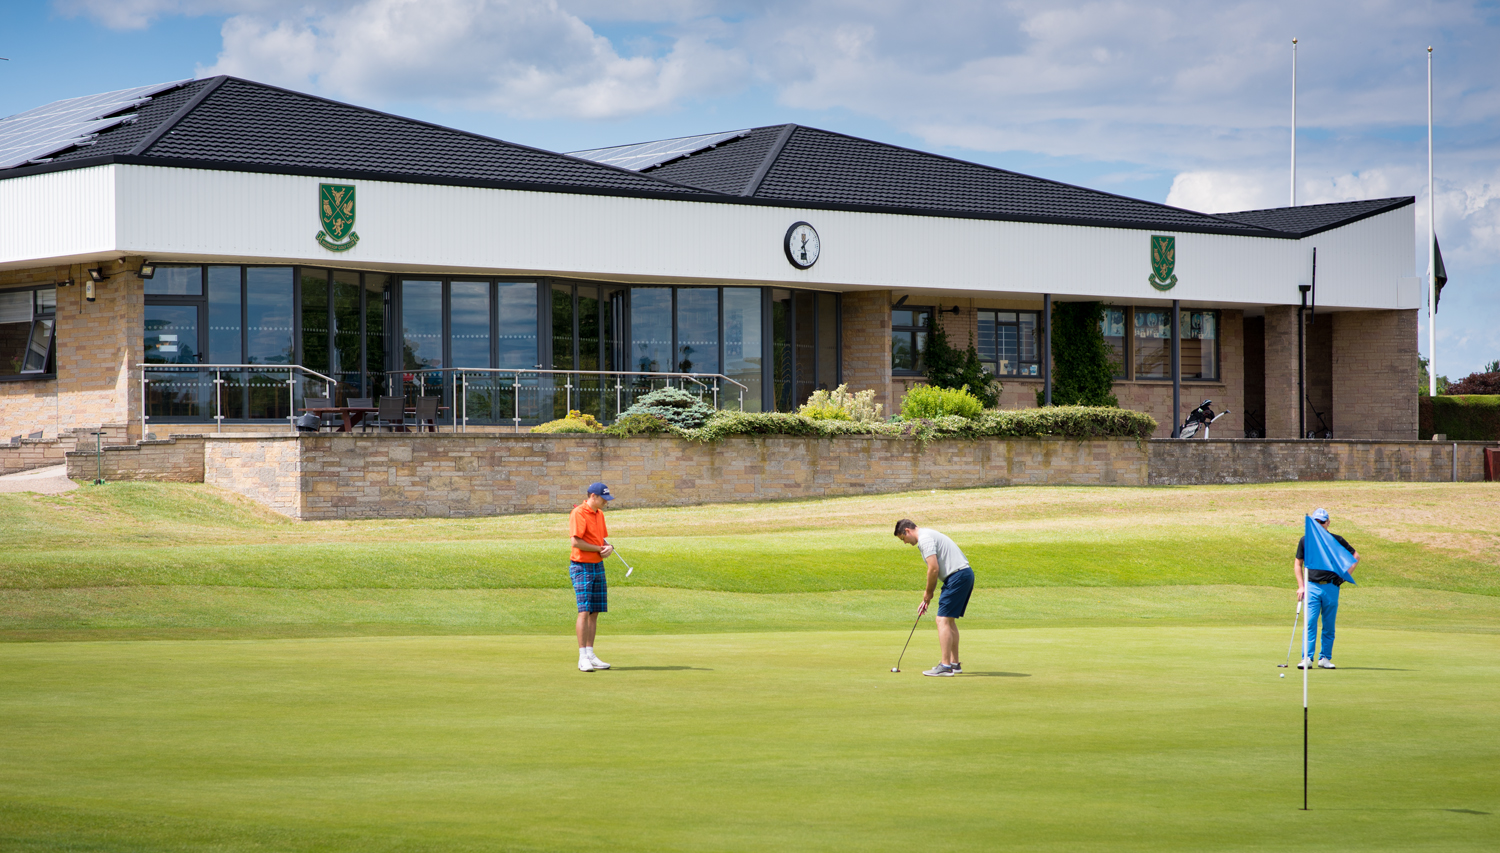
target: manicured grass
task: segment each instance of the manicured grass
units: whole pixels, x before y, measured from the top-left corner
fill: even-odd
[[[900,675],[889,673],[904,630],[668,636],[623,635],[600,644],[617,671],[577,673],[567,636],[0,644],[0,823],[7,850],[914,850],[1493,850],[1500,841],[1500,736],[1492,724],[1500,693],[1500,636],[1350,629],[1340,635],[1342,670],[1312,674],[1312,812],[1301,813],[1301,678],[1275,676],[1286,633],[1272,628],[1140,628],[971,629],[964,637],[965,677],[929,680],[917,672],[934,658],[932,633],[919,635]]]
[[[638,570],[628,582],[616,567],[598,649],[617,669],[588,675],[575,671],[562,516],[296,524],[203,486],[115,484],[54,497],[0,496],[0,850],[221,851],[708,850],[1493,850],[1500,846],[1500,511],[1500,487],[1489,485],[1304,484],[1187,489],[998,489],[679,509],[611,509],[612,536]],[[1324,504],[1364,558],[1342,602],[1336,672],[1313,672],[1313,811],[1301,807],[1301,677],[1276,678],[1291,624],[1290,562],[1304,512]],[[980,582],[963,629],[963,678],[921,678],[937,654],[931,620],[923,620],[899,676],[890,673],[920,594],[921,562],[889,529],[903,515],[951,533],[974,561]]]

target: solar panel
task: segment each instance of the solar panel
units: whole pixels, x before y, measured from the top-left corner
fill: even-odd
[[[636,171],[640,171],[686,156],[750,134],[750,130],[738,130],[604,148],[570,152],[570,156]]]
[[[40,160],[74,146],[88,142],[100,132],[116,125],[134,120],[134,114],[126,111],[150,101],[152,95],[185,85],[190,79],[62,100],[0,119],[0,169],[9,168]]]

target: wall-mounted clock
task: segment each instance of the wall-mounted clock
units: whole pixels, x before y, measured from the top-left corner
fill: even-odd
[[[789,262],[799,269],[808,269],[817,261],[820,253],[820,240],[816,231],[808,222],[800,221],[793,224],[786,233],[784,240],[784,249]]]

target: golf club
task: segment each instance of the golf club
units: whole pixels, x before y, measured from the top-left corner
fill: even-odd
[[[898,658],[898,662],[896,666],[891,669],[892,673],[900,673],[899,664],[904,657],[904,653],[909,645],[910,640],[914,634],[914,631],[923,613],[919,612],[910,632],[907,640],[903,647],[901,654]]]
[[[619,553],[617,549],[611,552],[620,559],[622,563],[626,565],[627,569],[626,577],[628,578],[633,572],[633,568]]]
[[[1289,665],[1290,656],[1296,637],[1298,619],[1300,615],[1302,606],[1302,602],[1298,601],[1296,609],[1294,612],[1294,617],[1292,629],[1292,635],[1289,641],[1286,662],[1278,666],[1278,668],[1287,668]]]

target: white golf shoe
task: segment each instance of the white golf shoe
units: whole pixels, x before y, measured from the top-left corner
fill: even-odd
[[[1299,669],[1305,670],[1312,668],[1312,661],[1308,658],[1303,658],[1296,667]]]
[[[593,672],[596,668],[593,661],[586,656],[580,655],[578,663],[578,669],[583,672]]]
[[[1318,660],[1318,667],[1325,669],[1336,669],[1335,664],[1330,659],[1325,658]]]
[[[610,668],[610,664],[599,659],[597,656],[590,653],[588,658],[594,669],[599,670],[606,670]]]

